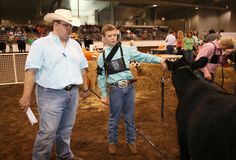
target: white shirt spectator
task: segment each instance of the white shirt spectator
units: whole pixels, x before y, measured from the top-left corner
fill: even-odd
[[[172,45],[173,47],[176,43],[176,38],[173,34],[169,34],[169,36],[168,34],[165,40],[167,43],[167,45]]]

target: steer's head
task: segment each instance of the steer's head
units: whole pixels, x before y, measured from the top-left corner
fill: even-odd
[[[198,80],[197,76],[192,72],[195,70],[203,67],[207,64],[208,60],[206,57],[203,57],[199,59],[200,60],[191,63],[185,60],[183,57],[173,62],[171,61],[166,60],[166,63],[169,71],[170,70],[172,73],[172,78],[173,84],[175,88],[178,98],[179,99],[183,98],[185,94],[189,87],[189,86],[193,85],[195,80]]]
[[[207,64],[208,60],[208,58],[204,57],[202,57],[198,60],[194,62],[191,62],[193,63],[187,61],[186,59],[182,57],[182,58],[179,59],[173,62],[168,60],[166,60],[166,65],[167,63],[168,70],[175,72],[177,70],[184,68],[188,68],[192,70],[195,70],[203,67]]]

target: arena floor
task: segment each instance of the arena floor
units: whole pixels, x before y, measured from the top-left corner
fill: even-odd
[[[152,70],[154,66],[147,66],[151,70],[146,70],[147,67],[140,65],[141,69],[135,72],[138,79],[139,79],[136,85],[137,90],[136,95],[136,112],[135,116],[137,129],[142,132],[159,148],[162,155],[156,151],[152,146],[145,141],[142,136],[137,136],[138,155],[133,155],[130,153],[125,141],[125,134],[122,120],[119,127],[119,137],[118,154],[114,156],[110,156],[108,153],[107,134],[107,126],[109,110],[100,103],[98,98],[92,94],[87,100],[80,100],[80,106],[77,113],[77,117],[73,132],[71,146],[75,155],[86,160],[162,160],[166,159],[177,160],[179,153],[176,130],[175,111],[177,105],[177,101],[174,89],[171,82],[169,73],[166,74],[165,93],[165,118],[163,122],[160,117],[160,102],[161,98],[160,85],[160,81],[161,70]],[[6,86],[0,86],[0,111],[1,109],[0,115],[1,121],[0,126],[1,130],[0,135],[0,160],[30,160],[35,137],[38,128],[38,124],[32,126],[28,120],[25,113],[23,113],[18,104],[23,89],[23,85],[10,85]],[[225,68],[225,83],[224,88],[231,92],[233,91],[234,79],[232,78],[235,74],[232,68]],[[38,116],[35,101],[33,96],[32,109],[37,118]],[[53,155],[52,160],[56,159],[55,148],[52,154]],[[154,78],[156,72],[160,73],[160,74]],[[149,78],[153,81],[148,81]]]

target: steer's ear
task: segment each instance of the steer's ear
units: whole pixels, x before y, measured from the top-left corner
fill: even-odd
[[[206,57],[201,57],[200,59],[196,61],[191,64],[191,69],[194,70],[205,67],[205,66],[208,62],[208,58]]]
[[[166,65],[167,63],[168,70],[173,71],[174,71],[179,68],[183,66],[189,66],[190,64],[184,57],[180,57],[182,58],[175,60],[177,61],[172,61],[166,60]]]
[[[174,62],[167,60],[165,60],[165,61],[167,65],[168,70],[171,70],[169,71],[173,70],[173,64]]]

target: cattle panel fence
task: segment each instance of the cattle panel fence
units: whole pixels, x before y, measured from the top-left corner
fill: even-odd
[[[26,58],[28,53],[10,53],[8,54],[0,54],[0,85],[16,84],[23,83],[24,79],[24,69]]]

